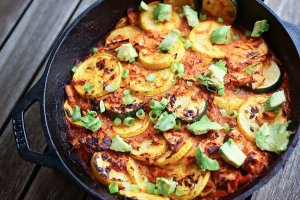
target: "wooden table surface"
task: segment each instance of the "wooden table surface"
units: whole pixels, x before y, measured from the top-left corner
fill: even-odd
[[[23,199],[35,200],[58,199],[67,199],[78,200],[91,199],[86,193],[59,171],[36,165],[25,161],[20,158],[16,150],[13,134],[11,120],[11,111],[18,100],[37,81],[44,69],[51,48],[54,42],[66,27],[84,10],[96,0],[0,0],[0,86],[0,125],[0,199],[10,200]],[[295,151],[288,161],[284,168],[266,185],[252,195],[251,199],[261,199],[265,200],[300,199],[300,142]],[[35,150],[41,152],[45,151],[47,147],[45,141],[42,131],[39,115],[39,107],[35,103],[25,114],[26,129],[29,134],[28,138],[30,146]],[[285,20],[295,24],[300,25],[299,0],[265,0],[265,3],[271,7],[275,12]]]

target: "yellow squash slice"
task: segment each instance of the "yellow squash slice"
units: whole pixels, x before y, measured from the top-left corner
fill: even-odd
[[[108,37],[106,39],[106,45],[110,45],[110,44],[119,42],[124,41],[128,41],[129,43],[136,44],[143,44],[144,40],[143,37],[143,32],[139,29],[137,27],[131,26],[123,26],[125,27],[118,28],[112,31]]]
[[[155,195],[145,193],[141,192],[128,191],[124,190],[120,190],[120,194],[127,197],[132,199],[143,200],[169,200],[169,198]]]
[[[119,168],[126,169],[127,158],[123,156],[120,155],[116,156],[112,156],[110,153],[106,152],[97,152],[93,154],[91,161],[91,166],[92,172],[95,178],[100,182],[105,185],[109,185],[112,182],[117,182],[120,188],[121,186],[122,188],[122,183],[131,183],[131,180],[129,175],[127,171],[125,170],[116,170],[111,166],[117,165],[122,167]]]
[[[73,109],[69,104],[68,100],[66,100],[64,104],[64,108],[65,116],[69,123],[75,126],[80,127],[81,127],[80,123],[79,121],[75,122],[72,121],[71,117],[73,114]]]
[[[257,131],[263,123],[267,123],[269,125],[278,124],[286,122],[287,120],[286,118],[281,111],[277,114],[275,118],[271,119],[268,120],[263,118],[264,106],[265,101],[269,98],[265,95],[260,95],[262,96],[256,96],[248,98],[246,102],[239,108],[238,115],[238,125],[241,131],[245,136],[245,137],[251,141],[255,141],[255,135]]]
[[[175,74],[170,70],[172,69],[165,69],[161,70],[155,70],[151,71],[146,70],[144,76],[138,75],[133,77],[130,73],[131,78],[130,83],[130,89],[133,93],[137,95],[150,96],[154,96],[162,93],[166,91],[173,85],[174,81]],[[154,74],[156,79],[152,82],[148,82],[145,78],[145,77],[150,74]]]
[[[189,36],[189,39],[192,43],[192,49],[197,52],[209,57],[214,58],[221,58],[225,57],[226,52],[224,49],[224,45],[214,45],[210,40],[210,36],[214,29],[223,25],[213,21],[206,21],[198,24],[191,32]]]
[[[172,63],[175,61],[180,61],[183,56],[184,56],[185,50],[183,44],[179,39],[172,49],[168,53],[164,53],[159,50],[155,51],[157,52],[152,52],[152,51],[146,48],[140,50],[139,55],[139,60],[143,66],[144,67],[148,69],[161,69],[170,68]]]
[[[193,145],[193,142],[190,140],[186,140],[186,142],[177,152],[173,152],[171,149],[167,151],[159,157],[159,158],[154,161],[154,165],[156,165],[160,167],[166,167],[164,166],[172,164],[174,163],[181,159],[190,149]]]
[[[146,175],[146,173],[150,173],[148,172],[147,171],[147,167],[143,166],[132,158],[130,156],[127,165],[127,170],[130,177],[133,183],[134,184],[138,185],[139,189],[145,192],[147,191],[147,185],[148,179]]]
[[[121,63],[119,62],[117,58],[110,54],[104,53],[100,53],[92,56],[80,64],[77,69],[73,76],[72,83],[75,89],[81,96],[86,97],[91,99],[95,98],[100,97],[108,93],[105,89],[105,86],[110,85],[120,85],[121,81],[122,67]],[[86,88],[88,83],[90,85],[91,91],[87,92]]]
[[[133,148],[133,151],[132,149],[131,154],[135,159],[146,162],[149,164],[151,164],[155,161],[154,160],[158,158],[168,150],[168,145],[166,141],[162,136],[158,135],[157,136],[153,136],[153,138],[149,138],[145,139],[139,143],[133,139],[132,144],[129,140],[129,144],[131,144]],[[155,142],[152,141],[154,140]]]
[[[220,109],[233,110],[238,110],[241,105],[242,105],[244,101],[245,100],[236,96],[215,96],[214,101],[214,102]]]
[[[164,23],[159,22],[155,22],[154,17],[154,12],[156,5],[160,2],[153,2],[149,4],[149,9],[146,11],[142,11],[140,15],[140,26],[143,30],[148,32],[160,34],[164,35],[168,33],[172,30],[176,29],[180,26],[181,22],[181,18],[180,18],[179,14],[174,11],[173,10],[172,17],[169,21],[162,22]]]
[[[150,122],[149,117],[150,116],[146,115],[145,119],[141,120],[142,119],[136,119],[134,125],[130,126],[123,125],[117,126],[113,126],[113,128],[112,128],[115,133],[123,138],[126,138],[136,136],[144,132],[148,127]]]

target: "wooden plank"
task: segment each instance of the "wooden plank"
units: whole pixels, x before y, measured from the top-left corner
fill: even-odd
[[[283,19],[289,22],[291,22],[297,25],[300,25],[300,21],[299,4],[299,0],[283,0],[285,1],[279,0],[265,0],[265,3],[278,15]]]
[[[26,195],[25,200],[42,200],[40,199],[46,200],[50,199],[57,200],[62,199],[82,200],[84,197],[84,192],[79,189],[75,183],[72,183],[68,178],[68,177],[60,172],[52,169],[42,167],[40,171],[39,170],[39,175],[35,180],[30,189]]]
[[[0,50],[3,43],[7,38],[15,26],[17,22],[22,16],[27,7],[31,2],[31,0],[14,0],[12,4],[12,0],[1,0],[0,3]]]
[[[296,199],[300,199],[300,173],[299,175],[300,167],[299,163],[300,159],[300,141],[298,144],[292,155],[289,159],[284,168],[280,170],[280,172],[273,177],[266,185],[259,190],[254,193],[251,200],[258,200],[262,199],[267,200]],[[298,10],[298,6],[296,6],[299,1],[295,0],[287,0],[283,1],[279,0],[266,0],[265,3],[270,7],[281,17],[285,20],[294,24],[300,24],[300,15]]]
[[[2,130],[5,123],[9,118],[10,112],[16,102],[19,98],[29,82],[48,53],[51,46],[59,33],[66,24],[70,16],[78,4],[80,0],[51,0],[47,1],[34,1],[29,8],[16,28],[14,32],[13,32],[0,53],[0,85],[6,86],[0,88],[0,92],[1,96],[0,103],[1,116],[0,121],[0,130]]]

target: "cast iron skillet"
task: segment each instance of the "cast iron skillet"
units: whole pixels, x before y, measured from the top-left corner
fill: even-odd
[[[55,168],[65,173],[93,197],[97,199],[118,199],[107,192],[107,188],[98,183],[89,176],[79,167],[75,164],[69,149],[66,141],[67,135],[67,126],[64,118],[63,105],[65,97],[64,85],[68,83],[71,77],[70,68],[78,58],[83,58],[90,49],[110,31],[121,17],[125,16],[127,8],[132,7],[137,7],[141,0],[100,0],[93,4],[74,21],[61,36],[56,43],[53,49],[44,73],[41,78],[33,88],[18,102],[13,111],[12,116],[13,127],[17,149],[21,157],[25,160],[48,167]],[[255,21],[263,19],[267,19],[272,28],[263,36],[270,47],[279,58],[288,74],[290,80],[292,109],[291,118],[292,122],[290,128],[297,132],[290,139],[288,150],[282,153],[275,162],[271,164],[268,170],[255,180],[242,188],[237,192],[227,198],[244,199],[257,189],[262,186],[283,166],[295,147],[297,143],[300,132],[299,124],[300,110],[300,96],[299,92],[300,78],[300,61],[299,57],[300,51],[300,27],[286,23],[261,2],[257,0],[239,0],[239,14],[236,24],[241,24],[250,31]],[[40,103],[41,116],[44,132],[49,149],[46,153],[38,153],[31,150],[27,142],[24,121],[24,112],[36,101]]]

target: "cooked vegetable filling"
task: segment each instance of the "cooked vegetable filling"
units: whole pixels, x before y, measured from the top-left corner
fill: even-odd
[[[271,28],[267,21],[263,19],[256,22],[252,31],[245,32],[232,25],[237,16],[237,8],[234,0],[203,0],[200,8],[197,1],[187,0],[166,0],[162,2],[146,3],[142,1],[133,8],[129,8],[126,16],[122,18],[104,40],[93,45],[92,54],[70,67],[71,81],[65,86],[66,98],[63,108],[68,128],[68,137],[72,152],[83,167],[89,171],[94,180],[106,186],[109,193],[134,199],[161,200],[223,199],[255,180],[266,171],[279,154],[287,149],[290,136],[294,133],[289,128],[290,103],[289,82],[285,70],[262,37]]]

